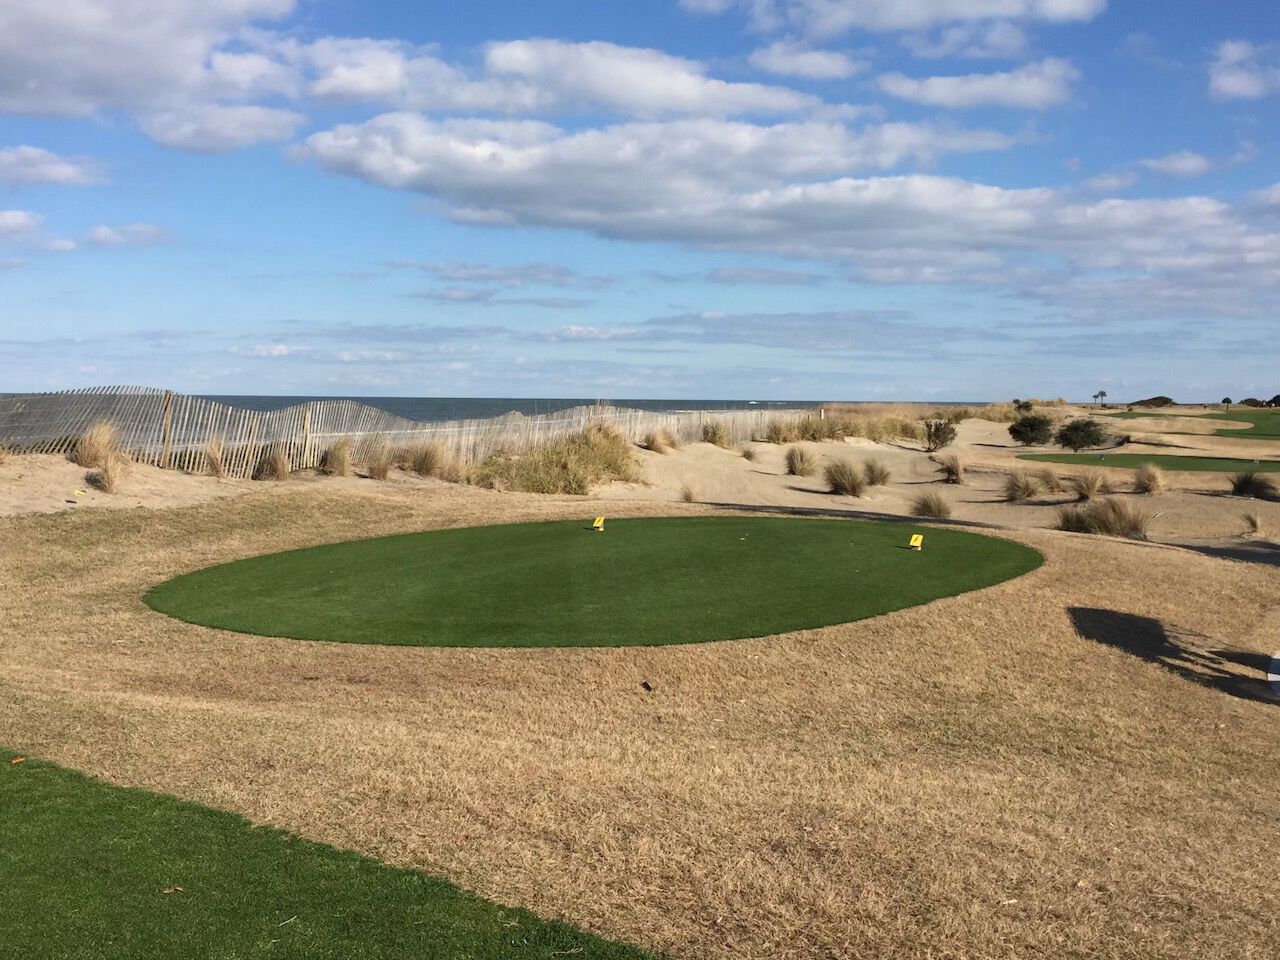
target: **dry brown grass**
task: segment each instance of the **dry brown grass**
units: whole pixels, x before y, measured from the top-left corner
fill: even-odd
[[[690,485],[686,484],[682,487],[681,494],[681,501],[687,503],[693,503],[697,501],[696,493]]]
[[[1097,497],[1108,495],[1114,492],[1110,479],[1100,471],[1094,470],[1089,470],[1076,474],[1066,477],[1066,488],[1075,495],[1078,501],[1085,502]]]
[[[744,460],[751,462],[755,462],[757,459],[756,451],[750,447],[742,447],[739,452],[740,452]]]
[[[1021,502],[1029,500],[1038,495],[1041,489],[1039,479],[1025,470],[1019,470],[1007,476],[1004,486],[1004,499],[1009,502]]]
[[[353,440],[349,437],[343,436],[334,441],[325,451],[321,459],[320,472],[330,476],[345,477],[350,474],[352,467]]]
[[[8,446],[0,444],[0,465],[4,464],[11,456],[12,452]]]
[[[642,445],[649,450],[656,453],[664,454],[679,446],[678,442],[669,431],[664,428],[649,431],[642,440]]]
[[[1057,529],[1070,532],[1083,533],[1140,540],[1146,540],[1151,517],[1132,504],[1116,498],[1091,499],[1082,506],[1063,508],[1058,512]]]
[[[592,486],[605,482],[638,480],[633,447],[616,427],[605,423],[593,423],[584,430],[562,441],[540,446],[516,455],[494,455],[472,470],[469,479],[475,485],[494,489],[540,493],[587,494]]]
[[[365,469],[369,478],[376,481],[385,481],[389,478],[391,470],[395,467],[398,459],[397,452],[386,442],[380,440],[372,446],[366,458]]]
[[[1037,471],[1035,475],[1041,486],[1046,492],[1055,493],[1059,493],[1064,492],[1064,486],[1061,480],[1055,471],[1049,468],[1044,468]]]
[[[82,434],[69,454],[69,459],[77,465],[87,468],[102,468],[113,458],[121,454],[121,450],[119,433],[114,424],[106,421],[97,421]]]
[[[1245,523],[1245,531],[1247,536],[1257,536],[1262,534],[1263,530],[1263,525],[1259,514],[1255,512],[1248,512],[1242,515]]]
[[[210,439],[203,446],[201,452],[204,471],[207,475],[217,478],[224,478],[226,474],[225,453],[225,444],[222,437],[218,436]]]
[[[948,518],[953,514],[951,508],[947,501],[939,494],[935,492],[925,492],[914,498],[911,504],[910,512],[914,516],[926,518],[944,519]]]
[[[120,485],[129,466],[129,459],[120,452],[116,452],[106,456],[96,470],[89,471],[85,477],[85,482],[104,493],[113,494],[119,492]]]
[[[1231,493],[1236,496],[1267,500],[1273,500],[1280,499],[1280,492],[1277,488],[1275,482],[1263,474],[1254,472],[1242,472],[1233,475],[1228,478],[1231,485]]]
[[[280,481],[288,479],[292,471],[292,462],[287,448],[277,443],[263,452],[254,470],[253,479],[268,481]]]
[[[944,482],[952,484],[964,484],[965,467],[961,458],[955,454],[946,454],[934,458],[938,466],[938,472],[942,473]]]
[[[832,494],[844,496],[861,497],[865,492],[867,485],[865,475],[851,462],[845,459],[835,459],[824,468],[824,478]]]
[[[1163,470],[1154,464],[1150,464],[1139,467],[1135,474],[1134,485],[1134,492],[1140,494],[1155,494],[1167,488],[1167,482]]]
[[[803,447],[793,446],[786,451],[785,460],[788,475],[806,477],[812,475],[816,468],[816,461],[813,455]]]
[[[864,478],[869,486],[887,485],[891,479],[891,470],[881,461],[872,459],[865,462],[863,466]]]
[[[722,420],[712,420],[704,423],[702,430],[702,437],[703,441],[725,449],[730,446],[731,440],[728,428]]]

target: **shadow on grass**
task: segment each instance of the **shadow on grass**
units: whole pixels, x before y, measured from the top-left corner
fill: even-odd
[[[1280,567],[1280,543],[1261,541],[1250,541],[1231,545],[1177,544],[1176,545],[1207,556]]]
[[[1164,667],[1186,680],[1247,700],[1280,706],[1280,696],[1272,691],[1266,679],[1269,657],[1252,651],[1222,649],[1209,638],[1197,633],[1167,627],[1160,620],[1104,609],[1071,607],[1068,612],[1076,631],[1084,638],[1110,646]]]
[[[705,501],[704,505],[732,511],[785,516],[797,516],[823,518],[876,520],[905,525],[925,523],[941,526],[996,530],[1003,529],[1000,525],[975,521],[907,516],[871,510],[841,509],[834,507],[804,507]],[[820,490],[792,487],[792,489],[804,492],[824,494],[836,500],[836,496]],[[840,498],[855,502],[857,498]]]

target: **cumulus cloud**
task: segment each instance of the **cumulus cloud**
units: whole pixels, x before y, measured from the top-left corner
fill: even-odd
[[[846,79],[867,68],[866,61],[857,60],[840,51],[820,50],[809,48],[792,40],[783,39],[752,52],[748,58],[751,65],[763,71],[782,76],[796,76],[817,80]]]
[[[1233,40],[1220,43],[1209,66],[1210,92],[1216,97],[1227,99],[1257,99],[1280,91],[1280,44],[1261,45],[1242,40]]]
[[[0,237],[11,237],[28,234],[38,229],[42,219],[38,215],[29,211],[19,210],[0,210]]]
[[[1009,59],[1023,56],[1028,48],[1027,36],[1022,27],[1005,19],[990,22],[964,23],[943,28],[934,33],[909,34],[903,38],[903,42],[913,55],[923,58],[961,57],[979,59],[996,58]]]
[[[1061,104],[1070,99],[1072,85],[1080,76],[1079,72],[1069,61],[1058,58],[1049,58],[1006,72],[952,76],[937,76],[920,79],[909,78],[899,72],[879,76],[879,86],[888,94],[912,102],[952,108],[970,108],[982,106],[997,106],[1040,110]]]
[[[1200,176],[1210,171],[1213,165],[1209,159],[1198,153],[1191,151],[1180,151],[1156,158],[1147,159],[1138,161],[1138,165],[1155,172],[1175,177],[1188,178]]]
[[[1086,22],[1093,19],[1106,8],[1106,0],[680,0],[681,7],[693,13],[720,14],[734,8],[742,9],[756,28],[764,30],[793,29],[814,36],[833,36],[855,29],[874,31],[918,30],[950,23],[991,20],[1022,20],[1052,23]]]
[[[27,145],[0,149],[0,183],[12,186],[39,184],[82,185],[98,182],[99,176],[96,165],[92,160],[84,157],[65,157],[41,148]]]
[[[166,238],[167,234],[162,228],[151,224],[135,223],[116,227],[101,225],[94,227],[89,233],[86,239],[91,245],[104,247],[149,245],[160,242]]]
[[[141,119],[141,128],[152,138],[167,146],[198,152],[217,153],[240,149],[259,142],[284,140],[292,136],[305,119],[301,114],[288,110],[249,105],[190,104],[145,115]]]

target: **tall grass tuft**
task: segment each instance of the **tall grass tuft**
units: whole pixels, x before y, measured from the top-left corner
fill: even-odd
[[[863,466],[864,478],[869,486],[876,486],[889,484],[891,477],[891,471],[880,460],[868,460]]]
[[[379,481],[386,481],[397,461],[396,452],[384,441],[380,438],[372,447],[368,455],[365,465],[367,475],[371,479]]]
[[[911,504],[911,512],[912,516],[940,519],[945,519],[951,516],[951,507],[943,497],[935,492],[927,492],[915,497]]]
[[[793,442],[798,438],[796,429],[793,421],[787,421],[780,419],[773,419],[767,424],[764,436],[766,442],[777,444],[783,444]]]
[[[1151,517],[1130,504],[1114,498],[1093,499],[1083,506],[1061,508],[1056,525],[1058,530],[1141,540],[1146,540]]]
[[[1147,464],[1140,467],[1135,474],[1134,492],[1140,494],[1154,494],[1166,489],[1167,483],[1163,472],[1160,467],[1153,464]]]
[[[338,439],[326,449],[321,459],[320,469],[322,473],[331,476],[346,477],[351,473],[353,444],[350,437],[343,436]]]
[[[222,478],[226,476],[225,453],[225,445],[222,436],[215,436],[207,441],[202,448],[202,455],[205,473],[211,477]]]
[[[1052,493],[1059,493],[1064,492],[1064,487],[1060,478],[1052,469],[1044,468],[1037,472],[1036,477],[1044,491]]]
[[[1067,489],[1076,495],[1078,501],[1085,502],[1095,498],[1113,493],[1113,489],[1108,478],[1103,474],[1097,471],[1087,471],[1067,477],[1066,482]]]
[[[11,454],[10,448],[4,445],[0,445],[0,464],[5,463],[9,458]]]
[[[728,430],[722,420],[713,420],[704,423],[702,433],[703,441],[725,449],[730,446],[730,439]]]
[[[656,453],[664,454],[678,446],[677,442],[669,431],[663,428],[659,428],[648,432],[643,439],[642,445],[649,450]]]
[[[757,458],[757,453],[752,447],[744,447],[739,451],[744,459],[749,462],[755,462]]]
[[[409,459],[409,467],[413,472],[422,477],[429,477],[436,476],[440,471],[445,459],[444,451],[437,443],[428,442],[411,449]]]
[[[797,446],[788,448],[785,458],[788,475],[806,477],[812,475],[816,468],[816,461],[812,454],[804,448]]]
[[[255,468],[253,476],[254,480],[268,480],[281,481],[287,479],[292,471],[292,463],[287,449],[284,445],[276,444],[267,449],[261,456]]]
[[[1039,481],[1027,471],[1019,470],[1009,475],[1006,479],[1004,489],[1004,499],[1009,502],[1020,502],[1029,500],[1037,495],[1040,491]]]
[[[1245,536],[1257,536],[1262,534],[1263,530],[1262,522],[1260,516],[1255,512],[1248,512],[1242,515],[1246,526]]]
[[[864,494],[867,484],[864,474],[850,461],[843,459],[838,459],[828,464],[824,471],[824,477],[831,493],[844,496],[860,497]]]
[[[682,487],[681,494],[681,501],[688,503],[693,503],[697,501],[696,493],[690,485],[686,484]]]
[[[593,485],[613,480],[636,481],[637,477],[632,446],[618,429],[608,424],[594,423],[578,433],[557,442],[534,448],[520,454],[494,454],[472,471],[470,480],[477,485],[497,489],[540,493],[587,494]]]
[[[964,484],[964,463],[957,454],[948,454],[937,458],[938,472],[942,473],[944,482],[952,484]]]
[[[110,494],[116,493],[129,463],[128,458],[121,453],[116,452],[106,456],[105,460],[101,461],[97,468],[87,473],[85,479],[88,484],[103,492]]]
[[[1232,495],[1257,499],[1270,500],[1277,499],[1278,492],[1275,483],[1269,478],[1259,473],[1249,472],[1243,472],[1229,476]]]
[[[122,454],[119,433],[114,424],[101,420],[92,424],[77,441],[69,456],[73,463],[86,468],[103,468],[111,458]]]

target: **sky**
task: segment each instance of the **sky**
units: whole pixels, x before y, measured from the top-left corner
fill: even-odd
[[[0,392],[132,383],[207,394],[981,400],[1028,396],[1135,399],[1158,393],[1189,401],[1274,395],[1280,388],[1280,19],[1273,0],[1127,2],[1116,0],[528,0],[455,4],[336,0],[0,0]]]

